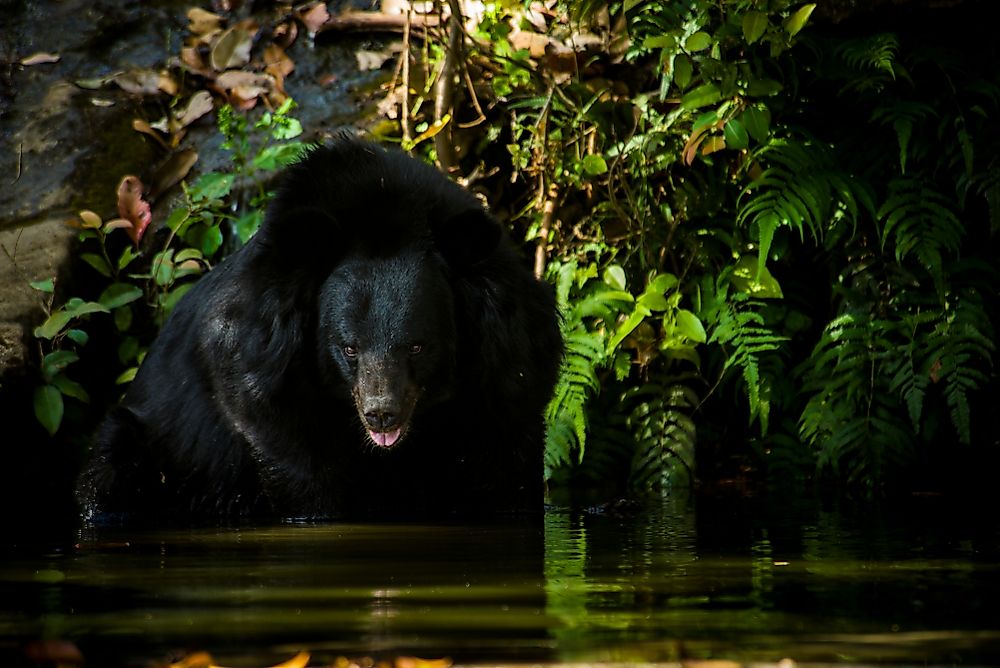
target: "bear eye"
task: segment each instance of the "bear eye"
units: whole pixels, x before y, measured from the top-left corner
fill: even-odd
[[[421,353],[423,349],[423,345],[419,343],[412,343],[409,348],[409,355],[416,355]]]
[[[356,357],[358,352],[356,347],[352,345],[344,345],[342,348],[344,355],[349,358],[353,358]]]

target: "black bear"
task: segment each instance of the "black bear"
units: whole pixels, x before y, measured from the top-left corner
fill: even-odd
[[[562,347],[552,290],[534,277],[502,229],[474,196],[433,168],[402,153],[346,137],[316,149],[287,169],[258,234],[205,276],[180,300],[151,348],[120,406],[113,410],[97,433],[91,461],[80,476],[79,493],[87,517],[332,517],[540,509],[542,500],[543,411],[556,382]]]

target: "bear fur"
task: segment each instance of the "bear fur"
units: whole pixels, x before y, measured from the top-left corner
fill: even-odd
[[[342,138],[314,151],[287,169],[258,234],[196,283],[173,310],[124,397],[98,430],[90,463],[80,476],[79,493],[85,516],[142,518],[335,517],[539,510],[542,503],[543,412],[557,379],[562,345],[551,287],[535,279],[514,245],[474,196],[431,167],[411,157],[355,139]]]

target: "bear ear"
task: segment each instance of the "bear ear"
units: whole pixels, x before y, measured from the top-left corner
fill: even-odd
[[[272,206],[258,234],[260,244],[274,260],[286,262],[293,265],[305,263],[324,258],[328,259],[338,251],[340,244],[335,242],[342,234],[342,226],[338,220],[327,211],[314,206],[303,206],[288,208],[287,203],[280,206]]]
[[[499,244],[502,236],[502,229],[499,223],[484,210],[477,208],[467,210],[448,219],[433,229],[433,235],[435,246],[450,265],[460,267],[468,267],[483,261],[492,254]]]

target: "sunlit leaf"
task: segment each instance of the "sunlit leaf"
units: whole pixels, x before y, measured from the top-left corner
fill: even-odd
[[[29,283],[30,287],[40,292],[51,293],[54,291],[54,278],[48,278],[36,281],[32,281]]]
[[[120,374],[115,380],[115,384],[119,385],[128,383],[132,381],[135,377],[138,371],[138,367],[131,367]]]
[[[816,6],[814,2],[802,6],[787,19],[784,25],[786,32],[791,36],[795,36],[804,27]]]
[[[624,269],[620,265],[614,264],[605,268],[602,274],[602,279],[604,283],[617,290],[623,291],[626,289],[627,281]]]
[[[585,173],[592,176],[606,173],[609,169],[605,160],[601,155],[591,154],[584,157],[582,161],[582,166]]]
[[[72,318],[70,314],[63,310],[60,310],[53,313],[39,326],[34,329],[33,333],[35,337],[45,339],[50,339],[60,332],[69,323]]]
[[[678,331],[688,339],[697,343],[705,343],[707,340],[706,332],[701,321],[695,314],[688,310],[684,309],[678,309],[676,313],[676,323]]]
[[[698,31],[690,35],[685,42],[685,50],[692,52],[700,51],[708,48],[712,42],[711,36],[707,33],[702,31]]]

